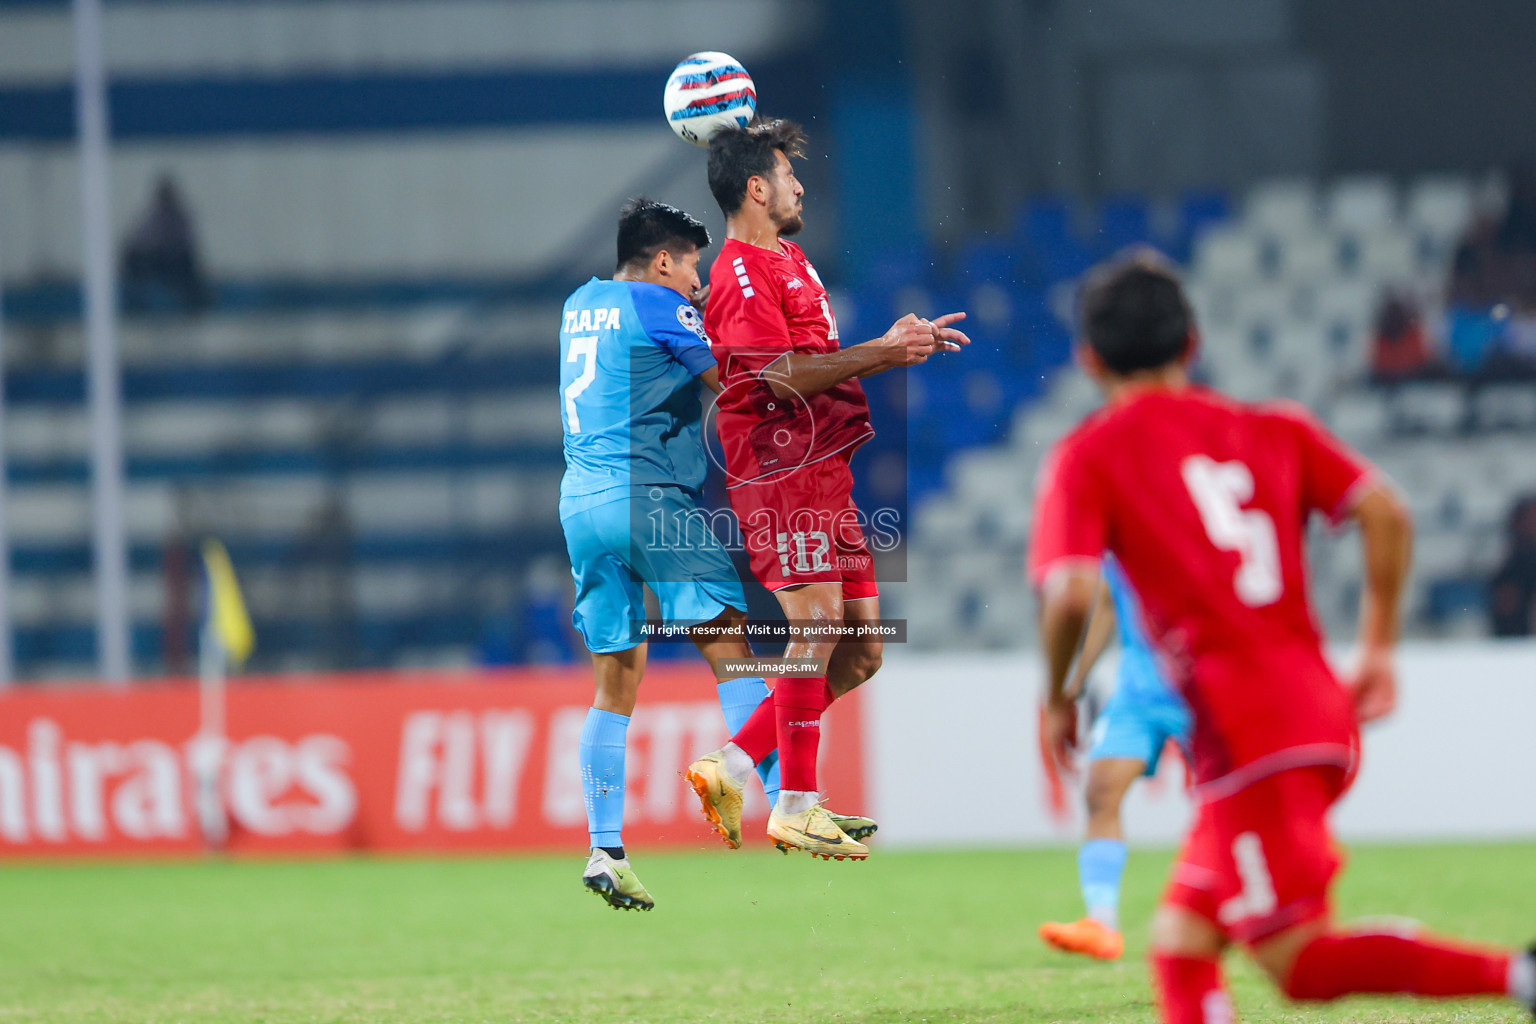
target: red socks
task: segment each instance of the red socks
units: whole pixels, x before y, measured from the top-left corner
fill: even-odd
[[[1317,937],[1298,953],[1285,987],[1286,994],[1296,1000],[1331,1000],[1350,993],[1396,993],[1441,997],[1507,994],[1511,953],[1456,943],[1431,935],[1417,936],[1356,932],[1338,932]]]
[[[1230,998],[1225,989],[1219,962],[1214,959],[1187,958],[1153,953],[1151,960],[1162,1024],[1232,1024],[1236,1018]]]
[[[757,764],[776,749],[780,750],[781,785],[784,789],[814,791],[816,754],[819,743],[819,719],[834,698],[824,679],[779,679],[769,696],[763,700],[731,739]],[[787,725],[788,732],[794,734],[793,746],[809,747],[809,782],[803,787],[789,785],[790,760],[785,751],[790,747],[780,741],[781,722]],[[780,714],[780,708],[795,708],[794,714]],[[806,781],[805,776],[796,776],[801,781]]]
[[[1351,994],[1403,994],[1432,997],[1499,996],[1508,994],[1511,953],[1499,950],[1462,944],[1427,935],[1421,937],[1362,932],[1341,932],[1318,936],[1298,953],[1283,991],[1293,1000],[1325,1001]],[[1152,966],[1162,1024],[1230,1024],[1236,1019],[1216,960],[1152,955]]]
[[[820,716],[833,699],[825,678],[780,678],[776,683],[773,693],[780,771],[780,784],[784,791],[813,792],[817,791],[816,766],[820,734]]]
[[[761,763],[777,746],[775,707],[774,695],[770,693],[760,703],[730,740],[739,747],[750,757],[754,765]]]

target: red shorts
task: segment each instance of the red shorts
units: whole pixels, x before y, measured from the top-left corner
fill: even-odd
[[[1345,769],[1329,766],[1307,766],[1280,771],[1226,796],[1202,804],[1175,865],[1163,901],[1211,920],[1232,940],[1251,944],[1283,929],[1328,914],[1330,885],[1344,862],[1327,823],[1327,812],[1348,786],[1349,776]]]
[[[873,561],[865,539],[861,514],[852,499],[853,476],[845,458],[833,456],[768,480],[740,485],[729,490],[730,503],[741,525],[753,576],[770,591],[812,583],[841,583],[844,600],[878,597]]]

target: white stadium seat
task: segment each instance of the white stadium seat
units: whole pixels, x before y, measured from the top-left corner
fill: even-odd
[[[1339,239],[1330,233],[1320,231],[1314,234],[1298,235],[1277,242],[1278,271],[1281,277],[1289,282],[1309,282],[1329,279],[1337,274],[1340,268]]]
[[[1472,183],[1461,177],[1431,177],[1418,180],[1408,189],[1405,213],[1405,219],[1409,226],[1432,233],[1441,238],[1452,239],[1460,236],[1471,223],[1474,213],[1474,196]]]
[[[1396,190],[1388,178],[1375,176],[1339,179],[1329,191],[1327,202],[1327,219],[1335,229],[1360,232],[1378,231],[1390,227],[1396,218],[1397,208]]]
[[[1249,192],[1244,208],[1244,222],[1249,229],[1264,234],[1284,236],[1304,234],[1314,230],[1317,221],[1318,201],[1312,185],[1306,181],[1294,179],[1276,179],[1255,185]]]
[[[1407,233],[1396,230],[1386,230],[1355,236],[1360,247],[1358,272],[1361,278],[1386,283],[1410,282],[1417,276],[1418,260],[1414,239]]]
[[[1205,283],[1212,284],[1228,283],[1243,284],[1259,280],[1263,275],[1261,264],[1261,237],[1237,227],[1221,227],[1206,232],[1197,243],[1194,259],[1195,278]]]

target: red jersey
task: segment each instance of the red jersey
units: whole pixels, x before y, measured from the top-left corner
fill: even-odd
[[[1347,695],[1326,664],[1306,589],[1303,534],[1311,512],[1321,511],[1336,521],[1348,513],[1360,488],[1373,479],[1372,467],[1296,405],[1247,406],[1206,389],[1139,390],[1094,414],[1056,446],[1042,471],[1029,562],[1031,580],[1040,587],[1056,569],[1084,559],[1096,564],[1105,551],[1115,554],[1141,601],[1148,636],[1163,656],[1165,667],[1192,707],[1196,778],[1207,783],[1257,761],[1295,763],[1336,763],[1353,756],[1354,719]]]
[[[818,394],[781,399],[758,377],[765,368],[789,352],[821,353],[839,350],[837,327],[824,285],[798,245],[781,240],[782,253],[728,238],[711,268],[705,326],[718,361],[723,392],[719,397],[717,425],[731,487],[765,479],[832,456],[847,457],[874,433],[864,392],[858,380],[845,380]]]

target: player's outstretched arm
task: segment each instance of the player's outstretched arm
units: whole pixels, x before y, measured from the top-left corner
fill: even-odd
[[[964,317],[965,313],[951,313],[930,322],[911,313],[900,319],[880,338],[829,353],[787,353],[762,371],[761,376],[779,398],[821,393],[846,379],[867,377],[893,368],[921,363],[936,351],[955,351],[970,341],[962,332],[948,325]]]
[[[1376,484],[1356,504],[1350,515],[1361,528],[1364,576],[1360,613],[1360,660],[1351,684],[1358,719],[1365,723],[1385,716],[1394,709],[1396,700],[1395,672],[1392,657],[1400,629],[1402,593],[1411,562],[1412,530],[1411,516],[1397,495],[1386,484]]]

